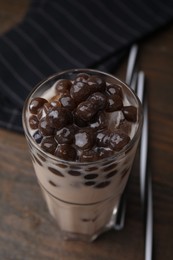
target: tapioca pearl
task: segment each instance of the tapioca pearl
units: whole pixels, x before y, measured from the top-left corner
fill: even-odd
[[[79,82],[76,82],[72,85],[70,90],[70,94],[76,104],[78,104],[82,102],[88,98],[91,93],[92,90],[91,89],[87,83],[78,81]]]
[[[116,111],[121,110],[123,106],[123,102],[121,97],[118,95],[113,95],[111,96],[107,95],[107,101],[106,110],[105,108],[106,112],[112,112]]]
[[[72,146],[68,144],[60,144],[57,146],[57,150],[56,148],[54,155],[61,159],[68,161],[75,161],[77,157],[77,153],[75,148]]]
[[[57,107],[53,107],[50,111],[49,110],[46,116],[46,119],[50,127],[57,129],[60,129],[68,124],[71,124],[73,120],[72,117],[72,115],[70,111],[64,108]]]
[[[53,136],[47,136],[49,137],[44,137],[41,143],[41,148],[46,152],[51,154],[55,154],[54,153],[57,147],[57,144]]]
[[[86,83],[89,77],[90,76],[86,73],[81,73],[77,74],[77,75],[75,79],[75,82],[79,82],[78,81]]]
[[[70,95],[71,94],[67,94],[62,96],[61,96],[59,100],[61,107],[63,107],[70,110],[71,111],[73,111],[76,106],[76,105],[73,99]]]
[[[109,144],[111,148],[115,151],[119,151],[123,149],[129,142],[130,141],[130,137],[124,133],[120,132],[113,132],[115,133],[111,133],[109,137],[110,137]]]
[[[61,104],[59,100],[54,100],[50,102],[50,106],[52,106],[48,109],[51,109],[51,107],[61,107]]]
[[[98,111],[94,110],[93,105],[92,103],[87,100],[88,101],[84,101],[80,103],[77,107],[76,111],[75,112],[76,116],[82,120],[87,122],[92,119],[92,118],[97,112]]]
[[[122,132],[128,135],[131,133],[132,124],[128,121],[125,119],[123,120],[121,120],[117,126],[117,129]]]
[[[83,150],[87,149],[91,149],[94,144],[94,133],[92,129],[88,128],[83,128],[85,129],[80,129],[76,134],[75,132],[74,139],[74,143],[76,147]]]
[[[41,161],[45,162],[46,160],[47,159],[40,154],[38,152],[37,155]]]
[[[43,107],[44,104],[47,103],[47,100],[43,98],[39,97],[35,97],[37,98],[33,98],[30,103],[29,106],[29,111],[33,114],[37,114],[38,110],[42,107]]]
[[[97,178],[98,176],[98,174],[88,174],[83,177],[88,180]]]
[[[64,169],[69,167],[65,164],[59,163],[57,163],[56,166],[57,166]]]
[[[118,95],[122,98],[123,97],[122,88],[120,86],[112,84],[106,86],[106,91],[108,95]]]
[[[29,118],[29,124],[31,129],[37,129],[38,127],[39,120],[38,119],[36,115],[31,115]]]
[[[33,137],[37,144],[40,144],[43,138],[43,137],[42,133],[38,130],[33,134]]]
[[[48,167],[48,170],[55,175],[60,177],[64,177],[64,175],[58,170],[54,168],[50,167]]]
[[[72,82],[70,80],[64,79],[60,79],[62,80],[59,80],[55,86],[55,89],[57,93],[67,93],[69,92],[72,85]]]
[[[44,117],[39,121],[38,126],[38,128],[40,132],[41,132],[43,136],[50,136],[54,134],[54,130],[56,130],[52,127],[50,127],[49,123],[46,117]]]
[[[35,160],[38,165],[43,166],[42,162],[35,156],[37,155],[33,155],[33,156]]]
[[[43,107],[42,107],[38,110],[37,115],[38,119],[41,120],[41,118],[45,117],[45,116],[47,113],[52,107],[52,105],[48,102],[44,104]]]
[[[106,87],[106,83],[104,79],[100,77],[93,75],[89,77],[87,82],[89,86],[91,86],[95,91],[99,91],[101,92],[105,91]]]
[[[132,122],[136,122],[137,120],[137,108],[133,106],[124,106],[122,109],[122,111],[124,115],[124,116],[126,119],[127,120]]]
[[[75,130],[73,126],[71,125],[72,126],[68,126],[64,127],[56,132],[55,137],[55,141],[56,139],[57,143],[62,144],[72,144],[74,140],[74,138]]]
[[[42,110],[43,108],[46,114],[52,107],[51,102],[48,102],[44,104]]]
[[[87,181],[83,183],[85,184],[83,185],[88,186],[93,186],[97,183],[94,181]]]
[[[94,188],[104,188],[108,186],[108,184],[109,186],[111,182],[109,181],[105,181],[101,182],[95,185]]]
[[[95,151],[91,149],[92,150],[86,150],[80,151],[79,161],[82,162],[93,162],[98,160],[98,156],[96,152]],[[87,172],[87,169],[86,170]]]
[[[103,168],[103,171],[106,172],[107,172],[114,169],[114,171],[117,166],[117,164],[112,164],[110,165],[109,165]]]
[[[105,108],[107,100],[106,96],[102,93],[98,92],[96,92],[92,94],[88,99],[89,101],[93,103],[94,107],[95,110],[100,111],[98,110],[103,110]]]
[[[110,139],[110,133],[107,129],[103,129],[105,130],[99,131],[96,135],[96,143],[98,146],[99,147],[109,147]]]
[[[52,180],[49,180],[49,184],[50,184],[55,187],[57,187],[57,183],[56,185]]]
[[[117,174],[119,172],[116,170],[114,170],[110,172],[104,177],[107,179],[111,178]]]
[[[74,124],[78,127],[87,127],[88,126],[88,122],[81,119],[76,112],[77,111],[73,111],[73,118]]]
[[[94,116],[90,122],[90,127],[96,131],[101,130],[107,128],[108,124],[108,121],[106,116],[104,112],[100,112]]]
[[[112,149],[105,147],[98,147],[94,149],[97,149],[98,157],[98,159],[102,159],[112,157],[110,156],[114,155],[114,151]]]
[[[85,121],[89,121],[101,110],[105,107],[106,103],[106,96],[99,92],[95,92],[97,93],[92,94],[88,99],[80,103],[77,107],[75,112],[77,116],[78,117]]]
[[[69,175],[76,176],[80,176],[81,174],[81,172],[76,170],[69,170],[68,173]]]

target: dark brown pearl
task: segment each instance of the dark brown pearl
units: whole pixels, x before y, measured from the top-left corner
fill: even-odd
[[[126,119],[127,120],[132,122],[136,122],[137,118],[137,108],[133,106],[126,106],[122,108],[122,113],[123,111],[124,116]]]
[[[49,137],[44,137],[41,143],[41,148],[45,151],[49,153],[54,154],[55,151],[57,147],[57,145],[56,141],[55,141],[53,136],[47,136]]]
[[[56,150],[54,154],[56,156],[60,158],[61,159],[69,161],[75,161],[76,159],[77,154],[75,148],[70,145],[66,144],[60,144],[62,145],[58,145]]]
[[[31,101],[29,105],[29,109],[32,114],[37,114],[38,110],[42,107],[43,107],[44,104],[47,103],[47,100],[43,98],[39,97],[35,97],[37,98],[33,98]]]
[[[32,130],[33,129],[37,129],[38,127],[39,120],[38,119],[36,115],[31,115],[29,118],[29,124]]]

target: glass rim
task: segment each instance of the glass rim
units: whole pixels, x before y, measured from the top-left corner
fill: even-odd
[[[135,92],[124,82],[115,76],[109,73],[94,69],[84,68],[80,69],[76,68],[78,69],[71,69],[65,70],[55,73],[44,79],[35,85],[28,95],[24,103],[23,109],[22,112],[22,122],[25,135],[29,138],[29,140],[36,149],[40,152],[47,157],[51,158],[51,159],[59,162],[63,164],[67,164],[74,165],[78,164],[79,166],[84,165],[92,165],[98,162],[103,163],[110,160],[110,161],[114,159],[114,158],[118,158],[131,148],[137,139],[143,123],[143,111],[141,102]],[[33,138],[28,129],[26,119],[26,111],[28,107],[29,101],[37,90],[44,84],[57,77],[65,74],[82,73],[89,73],[89,72],[93,73],[97,73],[114,79],[121,85],[125,86],[133,95],[137,102],[138,107],[139,111],[139,118],[138,127],[133,137],[129,142],[128,144],[124,146],[121,150],[116,152],[112,155],[95,161],[88,161],[84,162],[76,161],[64,160],[56,156],[46,152],[35,142]]]

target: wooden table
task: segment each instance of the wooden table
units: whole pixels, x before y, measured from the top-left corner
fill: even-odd
[[[10,259],[14,260],[19,259],[45,260],[49,259],[72,260],[126,260],[140,260],[144,259],[144,227],[139,196],[139,179],[137,163],[137,159],[130,180],[128,192],[128,199],[127,214],[125,228],[121,231],[110,231],[106,233],[93,243],[87,243],[67,241],[63,241],[55,224],[48,212],[36,180],[29,156],[27,147],[24,136],[16,133],[0,129],[0,259],[6,260]],[[147,79],[146,81],[149,109],[150,141],[149,139],[150,159],[153,183],[154,203],[154,259],[159,260],[173,260],[173,254],[173,155],[173,23],[140,44],[140,54],[138,60],[138,68],[144,70]],[[10,28],[17,22],[21,20],[28,7],[28,1],[21,0],[0,0],[0,11],[1,33]],[[123,79],[125,75],[126,62],[124,61],[120,67],[116,75]]]

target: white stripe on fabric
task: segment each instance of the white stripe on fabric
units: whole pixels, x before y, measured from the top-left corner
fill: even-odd
[[[119,6],[122,10],[122,14],[124,12],[126,12],[131,18],[132,19],[137,23],[140,24],[144,27],[150,29],[151,27],[149,23],[148,23],[140,17],[137,15],[136,14],[136,13],[131,11],[129,8],[129,6],[125,6],[127,5],[123,2],[121,1],[116,1],[114,0],[115,4]]]
[[[35,49],[40,57],[55,71],[56,71],[60,69],[53,61],[49,59],[47,55],[39,49],[39,46],[35,43],[33,39],[27,35],[24,31],[16,27],[12,30],[14,30],[24,39]]]
[[[127,31],[135,36],[139,34],[139,32],[132,27],[129,26],[128,21],[126,24],[123,19],[121,19],[110,10],[109,10],[105,4],[106,4],[106,2],[104,3],[99,1],[91,0],[89,1],[91,1],[95,4],[104,12],[105,12],[105,14],[109,16],[109,18],[113,21],[119,26],[121,26],[124,31]]]
[[[53,47],[57,51],[63,55],[66,59],[76,66],[80,67],[84,67],[84,64],[80,63],[78,60],[74,58],[58,44],[57,43],[47,31],[43,29],[44,28],[39,25],[34,21],[30,19],[30,21],[28,18],[27,22],[44,36]]]
[[[114,51],[114,48],[113,48],[109,45],[104,42],[95,35],[88,30],[85,26],[81,25],[79,21],[71,15],[70,11],[68,11],[61,6],[60,7],[59,3],[50,3],[56,10],[60,12],[65,16],[67,20],[71,20],[69,21],[74,25],[72,26],[76,26],[81,32],[85,34],[93,41],[98,45],[105,49],[105,50],[110,51]]]
[[[100,58],[100,56],[91,51],[79,41],[75,38],[74,38],[72,34],[71,34],[66,30],[64,29],[66,28],[62,28],[60,24],[58,24],[56,20],[47,13],[46,12],[42,10],[40,13],[43,17],[45,19],[46,19],[60,31],[68,40],[69,41],[70,41],[85,53],[88,57],[98,59]]]
[[[18,46],[4,35],[1,39],[2,40],[18,55],[18,59],[19,57],[28,67],[29,68],[39,77],[42,78],[43,76],[43,74],[28,60],[18,47]]]
[[[14,93],[15,89],[11,89],[0,77],[0,85],[4,88],[7,93],[8,96],[6,97],[10,96],[8,97],[12,98],[18,102],[19,106],[23,106],[24,100],[23,102],[23,98],[22,100],[15,92]]]
[[[30,86],[21,76],[15,69],[15,67],[11,66],[8,61],[4,58],[2,54],[0,54],[0,59],[3,64],[7,69],[9,72],[10,73],[14,76],[17,81],[20,82],[25,89],[30,90]]]
[[[120,42],[121,43],[126,43],[127,39],[117,34],[108,27],[102,22],[93,15],[91,13],[87,8],[85,5],[85,7],[81,4],[79,2],[73,1],[68,2],[71,4],[72,4],[78,9],[86,15],[94,25],[98,27],[102,30],[104,34],[108,34],[110,37],[115,39],[115,40]],[[65,0],[67,1],[69,0]]]

